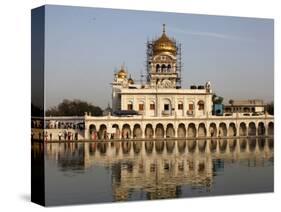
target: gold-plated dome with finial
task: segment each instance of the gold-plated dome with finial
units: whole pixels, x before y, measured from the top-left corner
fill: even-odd
[[[123,65],[119,71],[118,70],[117,77],[123,79],[127,78],[127,73],[124,68]]]
[[[166,35],[165,28],[165,24],[163,24],[163,31],[162,36],[158,39],[154,41],[153,46],[153,52],[154,54],[158,54],[164,52],[168,52],[174,54],[172,55],[176,55],[176,47],[175,42],[174,42]]]

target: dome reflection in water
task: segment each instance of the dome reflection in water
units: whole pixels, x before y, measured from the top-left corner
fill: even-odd
[[[81,196],[81,201],[101,202],[101,196],[103,202],[130,200],[157,199],[167,198],[246,193],[267,192],[273,191],[273,166],[274,160],[273,139],[259,138],[255,139],[230,139],[208,140],[204,139],[194,140],[159,140],[150,140],[142,141],[126,140],[121,142],[77,143],[54,143],[50,144],[32,143],[32,156],[35,161],[45,150],[46,166],[46,192],[56,198],[48,199],[53,204],[59,203],[63,199],[67,201],[67,192],[73,192]],[[61,173],[56,175],[56,181],[52,180],[54,171]],[[88,195],[85,200],[85,191]],[[82,187],[86,189],[77,189]]]

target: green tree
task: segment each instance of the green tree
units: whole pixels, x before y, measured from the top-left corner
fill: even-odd
[[[90,112],[92,115],[97,116],[102,116],[102,110],[100,107],[96,106],[84,101],[78,100],[72,100],[64,99],[58,106],[54,107],[51,108],[46,111],[46,116],[82,116],[86,113],[84,112]]]
[[[220,96],[218,96],[215,94],[213,94],[212,98],[212,102],[215,104],[222,104],[224,98]]]
[[[34,116],[41,116],[42,117],[44,113],[42,108],[39,108],[41,107],[34,105],[32,102],[31,105],[31,115]]]
[[[274,102],[273,101],[269,103],[266,105],[266,111],[269,113],[267,114],[274,115]]]

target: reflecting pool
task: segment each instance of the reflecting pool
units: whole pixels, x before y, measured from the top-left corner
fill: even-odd
[[[274,144],[273,139],[255,138],[253,139],[189,140],[173,140],[141,141],[127,140],[120,142],[92,142],[87,143],[81,142],[48,143],[46,144],[33,142],[32,147],[32,159],[36,161],[45,156],[45,199],[47,205],[53,205],[108,202],[189,197],[266,192],[272,192],[274,183]]]

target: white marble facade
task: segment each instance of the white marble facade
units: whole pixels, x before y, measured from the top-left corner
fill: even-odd
[[[152,42],[152,50],[151,55],[148,59],[148,74],[146,83],[142,84],[135,84],[133,79],[129,76],[123,65],[121,68],[115,75],[112,85],[112,105],[113,111],[120,110],[134,110],[146,117],[165,117],[170,116],[193,117],[199,117],[209,115],[212,113],[212,91],[210,87],[210,82],[205,83],[205,85],[199,89],[184,89],[177,86],[177,80],[180,79],[180,70],[177,66],[178,54],[176,43],[167,36],[164,27],[163,29],[163,33],[160,38]]]

